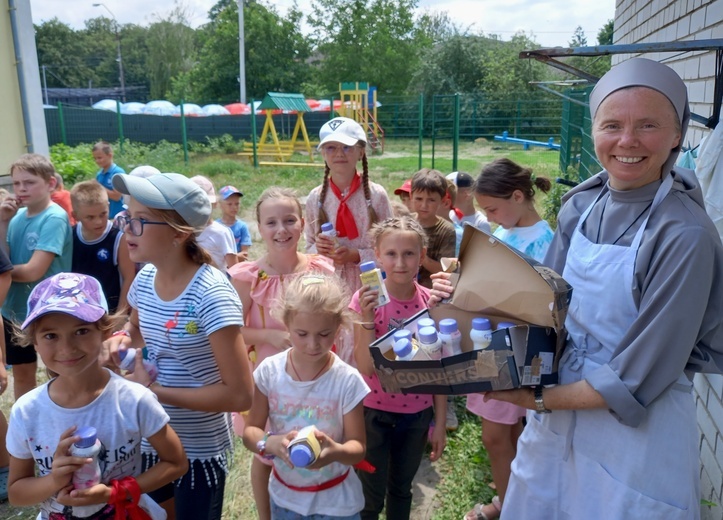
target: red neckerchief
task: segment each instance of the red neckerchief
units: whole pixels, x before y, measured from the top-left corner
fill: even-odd
[[[461,220],[464,216],[464,213],[458,208],[454,207],[453,210],[457,219],[461,221]]]
[[[337,213],[337,218],[335,228],[339,237],[347,237],[352,240],[358,237],[359,233],[353,215],[346,202],[349,198],[361,185],[361,179],[359,175],[355,174],[350,186],[347,194],[343,198],[341,192],[331,179],[329,180],[331,191],[339,200],[339,207]]]

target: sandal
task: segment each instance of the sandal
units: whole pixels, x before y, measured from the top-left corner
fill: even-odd
[[[5,502],[8,498],[8,491],[7,493],[8,483],[9,467],[2,467],[0,470],[0,502]]]
[[[465,514],[462,520],[492,520],[499,517],[501,510],[501,504],[498,496],[494,496],[490,504],[475,504],[472,510]],[[488,514],[494,513],[494,516],[488,516]],[[483,510],[487,508],[488,513]]]

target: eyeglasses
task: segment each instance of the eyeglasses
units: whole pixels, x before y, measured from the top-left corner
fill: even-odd
[[[128,226],[131,235],[136,236],[141,236],[145,225],[170,225],[166,222],[150,221],[140,218],[130,218],[126,216],[116,216],[116,221],[121,230]]]
[[[344,145],[340,146],[334,145],[324,145],[322,148],[323,152],[328,154],[333,155],[337,154],[337,152],[342,151],[346,155],[347,155],[358,146],[354,145],[350,146],[348,145]]]

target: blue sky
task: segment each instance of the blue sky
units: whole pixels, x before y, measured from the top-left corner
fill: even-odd
[[[468,28],[473,32],[496,33],[506,40],[517,31],[525,31],[529,36],[531,32],[542,46],[567,46],[577,25],[583,28],[590,44],[595,44],[597,33],[607,20],[614,18],[615,0],[495,0],[419,0],[419,11],[446,11],[455,24],[462,28]],[[34,23],[38,23],[55,17],[74,28],[82,28],[84,20],[109,13],[102,7],[93,7],[97,0],[30,0]],[[104,3],[120,23],[150,24],[157,16],[163,17],[174,8],[174,0],[105,0]],[[182,4],[186,7],[191,25],[197,26],[207,21],[206,14],[217,0],[182,0]],[[292,5],[292,0],[266,0],[282,14]],[[308,2],[299,0],[303,12]]]

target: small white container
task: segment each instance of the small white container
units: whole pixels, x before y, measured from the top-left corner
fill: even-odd
[[[377,308],[387,304],[390,302],[389,297],[383,278],[381,270],[377,268],[374,261],[369,261],[360,264],[360,268],[361,272],[360,276],[362,285],[366,285],[378,292],[378,299],[376,307]]]
[[[451,318],[443,319],[439,322],[439,332],[438,337],[442,344],[442,357],[449,357],[460,354],[462,353],[461,344],[461,334],[458,328],[456,320]]]
[[[70,446],[70,455],[76,457],[89,458],[93,460],[85,464],[78,469],[73,473],[72,480],[73,487],[80,490],[90,488],[100,483],[102,475],[99,458],[102,447],[100,440],[97,439],[97,430],[93,427],[86,426],[77,429],[74,435],[78,436],[81,438]],[[73,506],[73,515],[76,517],[89,517],[104,507],[104,503],[84,506]]]
[[[400,339],[394,343],[393,348],[395,355],[395,359],[398,361],[410,361],[414,360],[418,353],[418,347],[412,343],[409,339]]]
[[[470,338],[473,343],[473,350],[482,350],[487,348],[491,344],[492,336],[491,324],[488,318],[481,317],[477,317],[472,319],[470,334]]]
[[[431,360],[440,360],[442,356],[442,344],[438,337],[437,330],[433,327],[424,327],[419,330],[418,337],[418,348],[423,351],[426,356]]]

